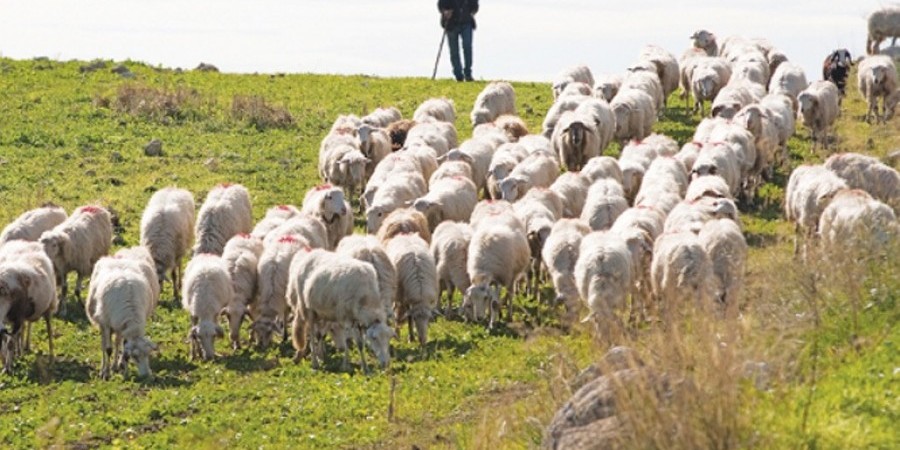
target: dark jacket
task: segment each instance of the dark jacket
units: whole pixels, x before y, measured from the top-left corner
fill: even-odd
[[[438,0],[438,7],[439,11],[450,10],[454,11],[450,19],[446,21],[442,19],[441,23],[444,28],[449,30],[465,24],[471,24],[474,30],[476,24],[473,15],[478,12],[479,7],[478,0]]]

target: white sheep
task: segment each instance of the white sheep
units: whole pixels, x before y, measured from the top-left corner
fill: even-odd
[[[810,84],[798,97],[799,110],[798,117],[801,121],[810,131],[813,142],[813,151],[818,143],[828,149],[828,132],[835,122],[839,113],[839,92],[835,84],[830,81],[817,81]]]
[[[202,253],[210,253],[221,255],[225,244],[232,236],[242,233],[249,233],[252,229],[252,213],[249,193],[243,185],[225,183],[216,186],[208,194],[198,213],[195,229],[196,243],[193,250],[195,254]]]
[[[835,255],[856,254],[868,256],[882,254],[886,249],[890,249],[900,234],[900,225],[894,212],[889,206],[875,199],[864,191],[856,189],[839,191],[822,213],[819,222],[819,232],[824,248]]]
[[[663,88],[662,83],[657,74],[655,64],[648,62],[644,62],[643,65],[640,64],[630,67],[620,90],[620,95],[623,91],[630,90],[639,90],[645,92],[653,99],[654,111],[658,116],[665,108],[665,103],[666,99]]]
[[[438,225],[433,234],[430,249],[435,262],[439,286],[438,304],[446,291],[447,305],[445,311],[450,311],[454,294],[457,289],[463,294],[471,284],[467,269],[468,247],[471,241],[473,230],[471,226],[461,222],[446,221]]]
[[[691,173],[692,179],[704,175],[716,175],[720,176],[727,182],[733,197],[736,197],[741,191],[742,183],[741,158],[730,143],[716,142],[703,145],[703,150],[694,163]]]
[[[417,335],[420,346],[424,347],[427,342],[427,328],[439,299],[438,277],[435,261],[427,243],[416,234],[400,234],[386,243],[385,250],[397,271],[397,287],[395,303],[395,308],[398,325],[408,320],[410,342]]]
[[[18,217],[12,222],[5,227],[0,235],[0,244],[15,240],[37,241],[43,232],[50,230],[62,223],[68,218],[64,208],[48,203],[38,208],[27,211]]]
[[[585,83],[581,82],[569,82],[563,91],[558,95],[557,99],[572,96],[576,97],[589,96],[593,96],[593,90],[591,86]]]
[[[708,56],[718,56],[719,50],[715,35],[711,32],[702,29],[693,33],[690,37],[693,42],[693,47],[704,50]]]
[[[734,308],[739,305],[742,293],[746,259],[748,250],[747,244],[739,226],[734,221],[726,219],[716,219],[706,222],[700,230],[698,236],[699,240],[709,256],[712,266],[713,284],[712,295],[718,304],[726,308]]]
[[[513,202],[522,197],[527,191],[533,187],[548,187],[555,181],[559,174],[559,166],[557,160],[551,155],[541,152],[537,152],[530,155],[517,165],[511,174],[500,182],[501,197],[505,200]]]
[[[719,91],[712,103],[711,108],[711,115],[715,117],[720,117],[726,119],[731,119],[739,110],[745,106],[759,101],[765,94],[765,87],[753,82],[732,77],[729,83]]]
[[[444,98],[432,98],[425,101],[418,106],[413,115],[413,121],[418,122],[426,122],[430,119],[434,119],[438,121],[453,123],[456,119],[455,106],[452,99]]]
[[[393,211],[405,205],[426,194],[425,183],[423,177],[417,173],[407,173],[405,177],[398,177],[386,181],[377,191],[366,211],[367,232],[371,234],[377,233],[384,219]]]
[[[657,118],[656,109],[653,97],[642,90],[636,89],[627,89],[623,88],[610,104],[615,116],[616,128],[615,136],[621,143],[631,139],[640,140],[651,134],[651,127],[655,124]]]
[[[688,186],[684,199],[689,202],[698,200],[703,197],[724,198],[732,199],[732,195],[729,187],[725,179],[718,175],[703,175],[693,179]]]
[[[100,329],[101,335],[102,359],[100,377],[107,380],[110,373],[110,358],[117,359],[116,365],[123,371],[129,359],[135,360],[139,376],[144,377],[150,376],[149,355],[157,347],[146,337],[146,324],[150,314],[152,299],[151,287],[138,261],[124,258],[113,258],[105,257],[98,261],[92,273],[89,294],[85,307],[88,318],[92,324]],[[111,338],[115,333],[115,343]]]
[[[896,44],[896,40],[900,35],[900,6],[890,5],[877,10],[870,14],[867,21],[868,29],[868,34],[866,46],[866,52],[870,55],[878,54],[881,41],[889,37],[893,37],[892,45]]]
[[[533,188],[522,199],[513,205],[514,211],[524,225],[531,257],[531,263],[527,275],[527,293],[534,296],[540,302],[540,292],[537,286],[542,278],[541,252],[554,223],[561,217],[561,201],[554,192],[543,188]],[[541,195],[533,195],[540,191]]]
[[[594,78],[589,67],[582,65],[577,65],[561,70],[556,76],[552,84],[552,90],[554,99],[558,98],[570,83],[577,82],[584,83],[590,86],[594,86]]]
[[[858,65],[858,89],[868,105],[865,117],[867,122],[874,117],[877,122],[885,122],[892,118],[894,111],[893,105],[889,110],[888,98],[898,90],[898,80],[897,69],[893,61],[890,57],[882,55],[874,55],[865,57]],[[878,100],[880,96],[882,104],[882,110],[880,115],[878,109]],[[896,15],[900,20],[900,12]]]
[[[371,264],[375,270],[382,304],[389,322],[393,321],[394,311],[394,303],[397,287],[397,271],[381,243],[377,238],[367,235],[352,235],[341,241],[335,251],[337,254],[349,256],[355,259]]]
[[[613,180],[601,179],[590,186],[585,202],[584,208],[581,215],[581,219],[589,225],[594,231],[605,230],[611,227],[617,217],[628,208],[628,203],[625,197],[625,193],[621,185]]]
[[[66,278],[69,272],[75,271],[77,275],[75,289],[76,297],[80,300],[83,279],[91,274],[94,264],[99,258],[108,254],[112,241],[113,230],[109,211],[100,206],[90,205],[78,208],[62,223],[41,235],[40,240],[48,257],[52,260],[57,285],[61,288],[60,303],[61,313],[65,313],[65,301],[67,294],[67,283]]]
[[[360,150],[367,160],[365,171],[366,180],[371,177],[375,167],[386,157],[392,152],[392,144],[390,136],[385,129],[372,126],[372,125],[365,124],[360,127],[358,131],[360,139]]]
[[[528,243],[523,232],[524,226],[517,228],[498,221],[493,221],[480,226],[473,225],[474,231],[468,250],[467,270],[472,284],[466,291],[462,308],[469,319],[477,321],[486,314],[489,318],[488,328],[493,328],[493,324],[501,308],[500,297],[500,287],[506,287],[504,301],[507,305],[508,320],[512,320],[512,301],[515,284],[529,265],[530,255]]]
[[[471,115],[471,121],[473,126],[493,121],[500,116],[506,114],[516,115],[516,109],[515,104],[516,100],[515,91],[511,84],[501,81],[496,81],[488,84],[479,94],[475,101]]]
[[[500,195],[499,183],[509,175],[519,162],[526,158],[529,154],[524,145],[517,143],[508,143],[500,145],[492,157],[488,169],[486,183],[490,198],[499,199]]]
[[[556,193],[562,204],[562,213],[560,217],[569,218],[579,218],[584,207],[584,203],[590,184],[589,180],[582,173],[574,172],[565,172],[559,176],[548,189]]]
[[[825,167],[844,180],[849,187],[864,190],[877,199],[892,207],[894,211],[900,213],[900,174],[897,170],[890,167],[873,157],[854,153],[834,154],[825,161]]]
[[[623,80],[622,75],[616,74],[605,74],[597,77],[594,87],[594,95],[607,101],[611,103],[613,99],[617,94],[621,87]]]
[[[160,285],[156,270],[154,261],[148,248],[144,246],[134,246],[136,247],[123,248],[116,252],[114,256],[121,259],[128,259],[137,263],[142,273],[146,278],[151,293],[148,314],[152,314],[159,302],[160,298]]]
[[[793,136],[796,130],[796,112],[793,105],[792,98],[784,94],[775,93],[771,93],[759,101],[759,105],[765,112],[769,121],[774,124],[778,132],[778,136],[780,152],[776,152],[774,161],[775,165],[784,165],[788,160],[789,156],[787,143],[790,137]]]
[[[581,241],[583,237],[591,232],[590,227],[579,219],[561,219],[554,224],[541,252],[541,258],[548,271],[556,293],[554,304],[564,304],[566,308],[566,316],[564,322],[571,323],[577,308],[577,302],[580,296],[575,280],[575,265],[578,259]]]
[[[441,158],[441,161],[445,160],[454,161],[466,161],[472,168],[473,180],[479,192],[486,191],[486,181],[489,167],[496,149],[488,140],[481,138],[474,138],[466,141],[457,149],[451,150],[448,154]]]
[[[686,170],[691,171],[693,166],[703,147],[703,142],[692,141],[684,144],[679,152],[673,157],[680,161],[684,165]]]
[[[248,313],[249,306],[255,304],[258,291],[258,271],[259,261],[263,251],[263,244],[261,239],[245,234],[240,234],[233,237],[226,243],[222,257],[226,263],[231,281],[234,295],[229,301],[224,311],[229,321],[229,335],[233,349],[240,348],[239,330],[244,318]]]
[[[293,235],[302,237],[308,244],[311,248],[328,248],[328,232],[325,224],[320,218],[306,214],[299,214],[280,225],[267,235],[263,240],[263,246],[271,245],[284,237]]]
[[[397,235],[413,233],[418,234],[421,238],[427,242],[431,242],[432,236],[428,220],[424,214],[411,207],[395,209],[385,218],[382,225],[377,232],[377,239],[384,245],[391,239]]]
[[[159,190],[152,196],[142,214],[140,228],[140,244],[149,250],[155,264],[159,283],[171,279],[175,299],[180,300],[179,290],[182,258],[187,254],[194,238],[194,221],[195,207],[193,195],[187,190],[170,187]],[[166,274],[172,274],[170,278]]]
[[[623,240],[614,234],[595,231],[583,237],[581,242],[577,261],[574,268],[574,277],[580,296],[591,312],[589,316],[596,320],[598,325],[604,325],[611,322],[623,329],[624,327],[616,312],[624,307],[633,282],[631,255]]]
[[[429,192],[424,196],[417,199],[413,202],[413,207],[427,217],[430,229],[434,230],[443,220],[458,221],[468,221],[478,200],[475,184],[470,179],[463,177],[458,177],[440,180],[431,186]]]
[[[401,112],[395,107],[384,108],[380,107],[377,108],[367,115],[361,118],[362,123],[375,128],[382,128],[386,127],[391,123],[395,122],[402,119]]]
[[[713,101],[719,93],[729,82],[731,78],[731,67],[724,59],[715,57],[702,57],[693,59],[694,66],[690,76],[690,89],[694,99],[693,112],[698,112],[702,115],[705,114],[704,101]]]
[[[737,207],[731,199],[715,197],[701,197],[696,200],[679,202],[666,216],[663,229],[666,233],[688,231],[697,233],[702,226],[710,220],[724,218],[739,223],[739,215]]]
[[[757,185],[761,183],[761,173],[771,159],[770,154],[759,155],[756,146],[756,139],[753,133],[744,126],[757,127],[763,133],[768,132],[766,144],[777,138],[773,136],[771,127],[763,130],[763,125],[758,121],[754,122],[751,117],[751,120],[743,120],[743,124],[733,121],[719,124],[709,133],[709,141],[703,153],[709,148],[714,148],[723,144],[731,148],[738,168],[738,175],[739,187],[743,189],[747,198],[752,198]],[[755,108],[750,109],[756,109],[757,119],[761,119],[759,110]],[[771,147],[766,151],[771,151]]]
[[[755,151],[755,161],[752,165],[748,160],[746,165],[752,168],[748,171],[753,175],[758,175],[764,172],[771,174],[776,156],[781,148],[781,140],[782,134],[778,124],[772,118],[768,109],[759,104],[751,104],[743,108],[734,116],[733,121],[739,124],[752,134],[753,142],[753,147]],[[714,133],[713,140],[717,137]],[[750,147],[748,144],[742,147]]]
[[[254,227],[250,235],[259,239],[265,239],[267,235],[288,220],[300,214],[300,209],[292,205],[283,204],[271,207],[267,210],[265,215]]]
[[[328,238],[327,249],[334,249],[343,237],[353,233],[353,216],[351,212],[349,202],[345,199],[343,191],[339,186],[321,185],[312,188],[305,194],[302,206],[301,213],[320,219],[325,226]]]
[[[439,152],[432,147],[421,143],[417,143],[403,148],[399,153],[405,153],[410,155],[417,163],[420,169],[422,175],[425,180],[429,179],[437,169],[439,165]]]
[[[676,192],[680,196],[684,196],[689,183],[687,170],[679,160],[670,156],[661,156],[653,160],[644,174],[643,181],[636,197],[641,195],[641,191],[654,185],[662,188],[671,192]]]
[[[291,261],[300,250],[308,252],[311,247],[303,237],[298,235],[286,235],[274,242],[264,244],[262,252],[258,258],[257,272],[258,286],[258,291],[254,302],[249,305],[249,312],[253,320],[251,327],[252,337],[259,347],[266,348],[271,344],[273,335],[278,325],[286,323],[287,313],[286,294],[288,287]]]
[[[421,189],[425,191],[424,178],[418,160],[408,152],[394,152],[386,157],[381,163],[376,166],[372,175],[368,180],[362,196],[360,200],[361,206],[367,207],[372,204],[374,197],[381,185],[398,176],[406,176],[406,174],[417,174],[423,181]]]
[[[231,280],[226,262],[218,255],[205,253],[195,254],[189,262],[185,270],[182,291],[184,295],[182,299],[182,306],[190,314],[191,326],[188,337],[191,343],[191,360],[201,356],[205,361],[215,358],[214,339],[224,337],[224,331],[217,321],[218,317],[234,296]]]
[[[806,251],[806,242],[815,236],[822,212],[837,192],[848,187],[846,182],[833,172],[822,165],[800,165],[792,171],[785,189],[784,201],[785,218],[789,221],[794,223],[796,232],[794,252],[798,253],[800,249],[800,238],[805,238],[803,248]]]
[[[0,319],[0,329],[5,336],[0,341],[0,352],[4,360],[4,372],[9,373],[12,369],[15,356],[21,349],[18,344],[21,340],[23,325],[30,330],[29,324],[43,317],[46,325],[51,362],[54,358],[53,335],[51,317],[57,310],[59,302],[56,296],[56,286],[53,263],[44,252],[40,244],[18,240],[14,240],[0,247]],[[30,335],[26,329],[25,350],[29,347]],[[12,326],[10,330],[6,330],[6,322],[10,322]]]
[[[623,182],[623,174],[617,160],[609,156],[598,156],[588,160],[582,169],[580,173],[590,184],[600,179],[611,179],[621,183]]]
[[[451,179],[457,177],[467,178],[474,183],[472,168],[469,164],[463,161],[445,161],[439,165],[437,170],[432,174],[428,181],[428,185],[431,186],[443,179]]]
[[[481,200],[475,207],[470,218],[469,223],[475,230],[483,225],[488,226],[501,223],[520,231],[523,235],[525,232],[525,227],[515,214],[511,203],[504,200]]]
[[[402,148],[408,148],[419,145],[423,145],[429,147],[439,156],[446,154],[452,147],[439,124],[443,124],[443,122],[426,122],[422,123],[418,123],[408,131],[406,139]]]
[[[353,114],[347,115],[339,115],[335,120],[328,134],[329,136],[336,135],[356,136],[357,129],[362,123],[361,119],[357,116]]]
[[[780,65],[774,72],[769,83],[769,94],[783,94],[789,96],[792,100],[792,105],[796,102],[798,96],[809,84],[803,68],[796,64],[787,62]]]
[[[573,111],[584,101],[590,97],[584,96],[568,96],[557,99],[548,110],[542,123],[542,131],[541,135],[548,139],[552,137],[555,127],[564,112]]]
[[[651,266],[651,278],[652,288],[665,318],[670,322],[672,315],[693,301],[703,309],[708,305],[713,292],[713,281],[712,264],[708,254],[696,234],[692,232],[668,232],[661,235],[654,244]]]
[[[652,45],[648,45],[641,50],[638,57],[639,61],[649,61],[655,66],[656,72],[661,82],[662,86],[664,99],[663,106],[665,107],[666,100],[672,92],[678,88],[680,71],[678,62],[672,54],[659,46]]]

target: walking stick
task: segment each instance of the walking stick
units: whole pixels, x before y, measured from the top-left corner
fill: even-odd
[[[444,43],[447,35],[446,30],[442,30],[442,36],[437,55],[431,79],[435,80],[439,62]]]

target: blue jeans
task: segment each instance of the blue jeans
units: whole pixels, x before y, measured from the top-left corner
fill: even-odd
[[[468,80],[472,80],[472,48],[473,28],[471,24],[463,24],[446,31],[447,34],[450,57],[454,75],[457,81]],[[462,43],[465,66],[463,67],[460,61],[459,48],[459,43],[461,37]]]

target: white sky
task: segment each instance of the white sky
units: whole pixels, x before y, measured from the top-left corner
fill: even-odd
[[[227,72],[299,72],[384,75],[389,76],[430,76],[441,35],[434,0],[0,0],[0,55],[15,58],[46,56],[56,59],[130,59],[172,67],[194,68],[201,60],[213,64]],[[592,0],[481,0],[475,43],[474,74],[476,78],[547,81],[562,68],[579,63],[588,64],[595,73],[619,72],[632,63],[643,44],[660,44],[678,57],[690,44],[688,37],[695,29],[707,28],[721,38],[733,34],[768,38],[792,60],[804,66],[810,79],[818,79],[822,60],[833,48],[847,47],[855,57],[865,50],[866,16],[886,2],[867,0],[753,0],[749,2],[630,0],[615,2]],[[450,77],[449,58],[445,47],[438,75]]]

